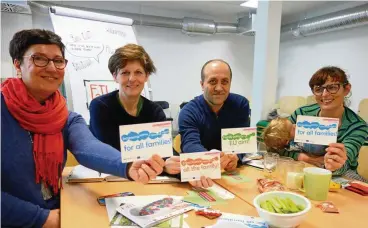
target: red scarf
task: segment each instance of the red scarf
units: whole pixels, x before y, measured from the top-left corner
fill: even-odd
[[[55,194],[59,192],[59,184],[62,168],[64,148],[62,130],[66,123],[68,116],[68,112],[65,99],[62,96],[58,90],[54,93],[45,101],[44,105],[42,105],[28,93],[25,85],[21,79],[17,78],[12,78],[6,80],[2,85],[1,91],[9,111],[14,118],[19,122],[20,126],[26,130],[34,133],[33,142],[33,154],[36,172],[36,183],[40,183],[40,179],[45,184],[52,187]]]

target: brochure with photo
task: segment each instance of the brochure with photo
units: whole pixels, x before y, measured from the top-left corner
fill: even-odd
[[[182,201],[183,197],[162,195],[164,196],[150,196],[144,197],[140,196],[124,197],[121,198],[120,203],[116,210],[118,212],[136,224],[141,227],[151,227],[178,216],[184,213],[193,209],[193,206],[189,203]]]
[[[123,203],[122,198],[125,198],[123,197],[114,197],[110,198],[106,198],[106,207],[109,220],[111,228],[116,228],[120,227],[129,228],[138,228],[139,226],[118,212],[117,212],[116,208],[117,208]],[[154,227],[161,228],[188,228],[188,226],[184,220],[184,214],[177,216],[169,220],[167,220],[154,226]],[[137,200],[143,199],[148,197],[152,200],[159,199],[163,197],[165,197],[165,195],[155,195],[153,196],[138,196],[134,199]],[[124,201],[125,202],[130,201],[129,199]],[[182,197],[178,197],[179,200]]]

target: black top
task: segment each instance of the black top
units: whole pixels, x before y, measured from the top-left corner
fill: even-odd
[[[126,125],[146,123],[165,121],[166,119],[165,114],[160,106],[142,96],[141,97],[143,100],[143,105],[141,110],[138,116],[134,117],[127,113],[120,103],[118,99],[118,91],[113,91],[113,92],[100,96],[96,98],[91,101],[89,109],[90,113],[90,129],[94,136],[103,142],[108,144],[120,151],[119,128],[120,125]]]

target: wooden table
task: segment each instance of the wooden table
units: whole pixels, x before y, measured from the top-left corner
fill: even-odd
[[[315,206],[321,202],[311,200],[312,208],[308,215],[307,219],[299,226],[300,228],[309,227],[321,227],[325,228],[334,227],[368,227],[368,198],[344,189],[342,189],[337,192],[329,192],[327,201],[333,202],[339,210],[339,214],[324,213],[320,209],[315,207]],[[217,183],[237,196],[242,199],[250,205],[253,206],[253,200],[259,193],[257,186],[257,178],[263,178],[262,170],[247,166],[245,166],[239,169],[240,173],[251,179],[250,182],[242,183],[234,183],[225,179],[216,180]]]
[[[105,206],[99,206],[96,200],[98,196],[127,191],[132,192],[137,195],[151,195],[155,194],[180,195],[184,196],[191,187],[187,184],[182,183],[172,184],[152,184],[144,185],[133,182],[101,182],[98,183],[68,184],[64,183],[61,193],[61,227],[65,228],[84,227],[108,227],[109,223]],[[367,213],[368,205],[368,197],[364,197],[349,191],[342,189],[338,192],[330,192],[327,200],[333,202],[338,208],[341,213],[335,214],[323,213],[320,209],[315,207],[319,202],[317,201],[312,201],[312,208],[307,218],[298,228],[307,228],[321,227],[325,228],[352,227],[367,227],[368,219]],[[253,204],[253,199],[259,194],[256,183],[257,178],[263,178],[262,171],[251,167],[243,167],[239,169],[241,173],[251,179],[248,183],[233,183],[223,179],[215,181],[220,185],[236,195],[235,199],[227,201],[227,204],[216,205],[212,207],[224,212],[254,216],[258,216]],[[214,224],[216,220],[209,220],[203,217],[195,215],[193,211],[188,213],[188,217],[186,221],[190,227],[200,227]],[[70,172],[72,168],[65,168],[64,172],[64,176]]]
[[[109,223],[106,208],[97,203],[97,197],[104,195],[127,191],[132,192],[136,195],[161,195],[163,194],[184,196],[190,188],[189,184],[185,183],[169,184],[151,184],[145,185],[134,182],[102,182],[94,183],[72,184],[68,184],[64,182],[61,192],[61,228],[89,228],[96,227],[100,228],[109,227]],[[224,212],[254,216],[258,215],[254,207],[248,204],[238,197],[227,201],[227,204],[216,205],[212,207]],[[185,220],[190,227],[199,227],[211,225],[215,223],[215,220],[210,220],[201,216],[195,215],[193,211],[188,213],[189,216]],[[63,174],[64,178],[71,170],[71,166],[70,168],[65,168]]]

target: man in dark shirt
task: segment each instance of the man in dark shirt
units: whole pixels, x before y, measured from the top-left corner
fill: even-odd
[[[236,94],[230,93],[230,89],[232,77],[232,72],[229,64],[224,61],[219,59],[207,61],[202,68],[201,75],[201,86],[204,94],[197,97],[184,106],[179,115],[179,132],[181,136],[181,149],[183,153],[203,152],[213,150],[221,151],[221,129],[230,128],[249,127],[249,101],[244,97]],[[230,171],[236,169],[240,156],[221,153],[221,168]],[[165,170],[167,173],[174,174],[180,172],[179,157],[173,157],[166,160]],[[213,183],[211,179],[202,176],[201,180],[190,182],[193,186],[202,187],[210,187]]]

